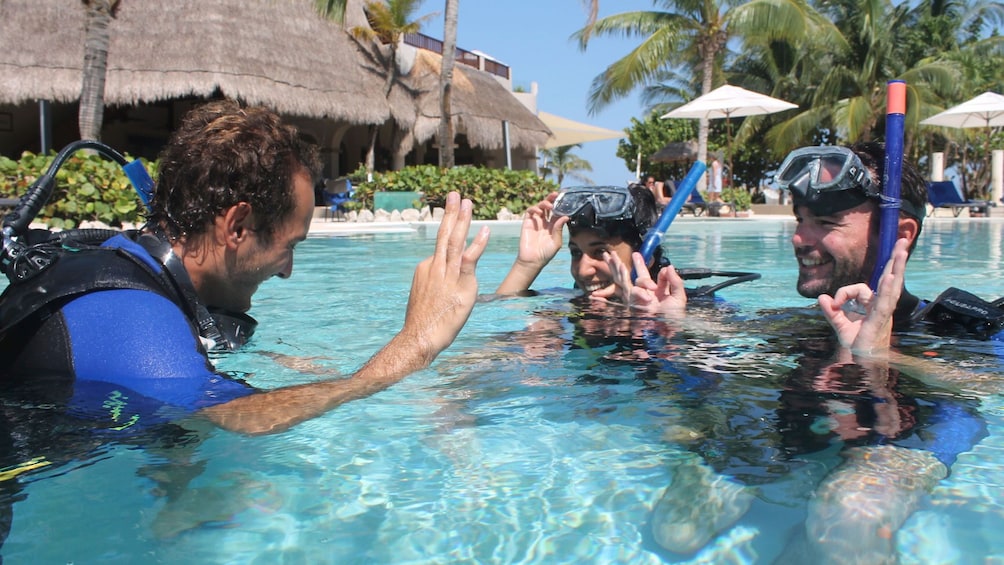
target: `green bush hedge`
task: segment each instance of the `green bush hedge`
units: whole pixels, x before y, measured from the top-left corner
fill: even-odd
[[[466,166],[444,169],[431,165],[409,167],[403,170],[374,173],[372,181],[367,182],[364,170],[357,171],[352,177],[356,200],[348,205],[355,209],[372,209],[374,191],[416,191],[424,194],[422,203],[435,207],[443,207],[448,192],[455,190],[473,201],[475,219],[495,219],[503,207],[518,215],[559,187],[554,182],[541,179],[531,171],[515,171]],[[57,175],[57,184],[48,203],[35,220],[55,228],[74,228],[86,221],[99,221],[114,227],[121,227],[125,223],[141,223],[143,219],[143,206],[119,164],[99,156],[79,152],[64,163]],[[0,197],[21,197],[37,178],[47,170],[54,157],[25,152],[18,161],[0,155]],[[157,162],[143,161],[152,177],[156,178]]]
[[[752,202],[752,196],[746,188],[742,187],[725,187],[722,192],[722,200],[734,204],[739,211],[750,210]]]
[[[99,221],[113,227],[121,227],[123,223],[139,223],[143,221],[143,205],[119,164],[95,154],[91,156],[82,151],[67,160],[56,175],[56,185],[47,205],[40,211],[35,221],[57,228],[71,229],[86,221]],[[18,161],[0,155],[0,195],[9,198],[20,198],[35,181],[47,170],[56,154],[41,155],[25,152]],[[152,177],[156,175],[156,163],[144,162]]]
[[[433,207],[444,207],[446,195],[452,190],[473,201],[475,219],[494,220],[503,207],[516,214],[520,214],[530,206],[540,201],[549,193],[558,189],[554,182],[541,179],[533,171],[517,171],[468,166],[441,169],[433,164],[408,167],[399,171],[377,172],[373,174],[372,181],[366,181],[366,172],[362,169],[350,176],[355,190],[355,200],[348,206],[353,209],[373,209],[373,194],[377,191],[415,191],[424,193],[423,203]]]

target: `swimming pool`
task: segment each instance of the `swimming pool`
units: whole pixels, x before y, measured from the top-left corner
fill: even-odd
[[[727,303],[696,310],[694,324],[683,326],[570,305],[568,292],[554,291],[531,297],[481,302],[455,344],[430,368],[369,399],[353,402],[277,436],[244,437],[212,429],[159,441],[156,446],[108,444],[57,468],[45,467],[23,477],[10,535],[1,552],[7,563],[559,563],[772,562],[782,553],[805,518],[805,508],[817,484],[840,462],[840,444],[827,436],[826,418],[784,420],[791,395],[778,394],[801,364],[803,337],[820,333],[819,327],[800,325],[803,335],[767,324],[747,325],[735,320],[757,321],[761,310],[809,305],[794,292],[795,272],[789,242],[793,221],[678,221],[671,229],[666,251],[677,266],[759,271],[764,278],[723,290]],[[414,265],[432,251],[434,227],[409,234],[311,238],[298,247],[293,278],[263,285],[252,312],[262,324],[249,350],[218,359],[218,368],[243,374],[256,386],[267,388],[324,378],[323,372],[351,373],[400,328]],[[940,401],[960,407],[982,422],[987,435],[960,455],[945,478],[909,518],[894,540],[901,562],[978,562],[1004,558],[1004,404],[998,396],[958,395],[903,377],[918,419]],[[992,299],[1001,294],[1003,221],[929,221],[908,270],[908,289],[930,299],[950,284]],[[749,494],[742,517],[695,554],[672,554],[653,540],[654,511],[674,475],[702,476],[709,467],[735,479]],[[492,292],[516,254],[516,226],[498,228],[478,268],[481,292]],[[985,344],[914,336],[910,344],[946,359],[962,358],[975,372],[999,372],[985,357]],[[568,257],[562,253],[534,285],[539,289],[569,288]],[[672,504],[699,506],[701,490],[676,490]],[[791,442],[812,439],[820,445],[792,456]],[[293,368],[277,361],[276,354],[293,356],[301,363]],[[976,352],[952,358],[952,348]],[[829,395],[826,402],[845,401],[847,395]]]

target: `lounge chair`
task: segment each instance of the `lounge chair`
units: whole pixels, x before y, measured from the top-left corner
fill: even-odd
[[[695,188],[691,193],[690,197],[687,202],[684,203],[680,210],[680,215],[686,215],[687,212],[697,217],[702,216],[708,209],[708,205],[699,191]]]
[[[736,207],[734,203],[730,202],[715,202],[707,203],[699,191],[695,189],[691,194],[688,202],[684,203],[680,211],[680,215],[684,215],[688,212],[696,217],[702,216],[705,212],[710,216],[716,217],[721,215],[721,209],[727,206],[732,216],[736,216]]]
[[[959,216],[963,210],[969,209],[970,213],[979,213],[989,216],[992,202],[983,200],[969,200],[963,199],[961,194],[952,181],[927,182],[929,202],[932,207],[930,215],[934,216],[937,209],[950,209],[955,217]]]

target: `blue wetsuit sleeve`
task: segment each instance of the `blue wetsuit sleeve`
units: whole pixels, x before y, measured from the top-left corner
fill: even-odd
[[[192,410],[221,403],[253,393],[253,389],[245,384],[229,379],[215,372],[208,359],[198,348],[198,337],[182,311],[168,299],[150,291],[120,289],[89,293],[70,302],[62,310],[71,346],[76,380],[75,397],[86,396],[88,382],[105,389],[109,385],[120,386],[154,400]]]
[[[961,402],[955,402],[951,400],[944,400],[937,403],[927,430],[931,440],[925,447],[950,469],[952,465],[960,454],[972,450],[977,443],[988,435],[985,421],[976,413],[967,407]]]

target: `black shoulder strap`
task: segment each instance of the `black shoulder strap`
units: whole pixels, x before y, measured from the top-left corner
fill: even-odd
[[[196,291],[189,275],[180,259],[174,252],[170,244],[165,240],[154,235],[145,233],[140,235],[136,242],[143,246],[151,256],[161,263],[170,276],[166,278],[177,293],[184,298],[184,305],[188,311],[190,317],[195,320],[198,328],[199,335],[212,343],[205,343],[207,350],[220,346],[224,346],[228,344],[216,320],[210,313],[207,308],[198,298]]]
[[[58,259],[52,262],[41,275],[21,281],[12,281],[0,298],[0,333],[5,332],[31,316],[40,316],[44,319],[56,311],[72,298],[97,290],[124,289],[148,290],[160,294],[173,301],[178,301],[171,289],[165,287],[162,279],[146,265],[127,254],[112,248],[87,246],[78,248],[64,248],[58,251]]]

